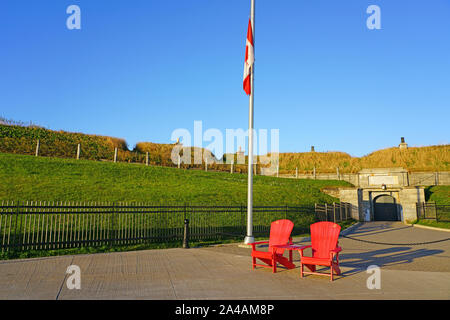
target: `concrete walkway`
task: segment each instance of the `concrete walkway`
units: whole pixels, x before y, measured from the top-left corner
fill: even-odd
[[[300,279],[298,268],[289,271],[279,267],[276,274],[265,268],[251,269],[250,249],[240,248],[235,244],[193,249],[171,249],[55,257],[20,260],[0,261],[0,299],[290,299],[450,299],[450,241],[418,246],[368,244],[341,237],[340,244],[343,248],[340,258],[343,274],[330,283],[329,277],[311,276]],[[449,233],[416,228],[399,223],[372,222],[359,225],[348,236],[366,240],[399,243],[421,242],[449,238]],[[81,289],[68,290],[66,270],[69,265],[78,265],[81,270]],[[368,290],[366,283],[369,276],[365,269],[370,265],[378,265],[381,269],[381,289]],[[299,254],[294,252],[294,262],[298,266]],[[297,243],[308,243],[297,239]]]

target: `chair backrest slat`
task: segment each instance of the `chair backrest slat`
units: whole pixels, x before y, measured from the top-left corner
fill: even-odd
[[[293,222],[287,219],[280,219],[282,220],[273,221],[271,224],[269,244],[269,250],[273,250],[270,248],[274,245],[284,245],[288,244],[290,236],[294,226]],[[284,249],[276,249],[276,253],[282,254],[284,251]]]
[[[316,258],[329,258],[330,251],[336,248],[338,241],[339,235],[341,228],[340,226],[332,222],[318,222],[310,225],[311,235],[312,255]]]

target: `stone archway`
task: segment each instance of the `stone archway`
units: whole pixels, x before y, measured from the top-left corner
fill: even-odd
[[[400,221],[399,217],[397,204],[395,198],[390,195],[385,194],[377,196],[373,201],[374,207],[374,221]]]

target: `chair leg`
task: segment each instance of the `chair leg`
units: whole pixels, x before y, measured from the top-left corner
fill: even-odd
[[[256,262],[256,258],[254,257],[252,257],[252,269],[255,269]]]
[[[330,269],[330,280],[332,283],[333,279],[333,267],[331,264]]]
[[[338,264],[334,263],[333,265],[332,263],[332,266],[337,275],[340,275],[341,273],[341,271]]]
[[[301,263],[300,270],[300,277],[303,278],[303,275],[304,267],[303,263]]]
[[[336,255],[336,265],[335,263],[337,273],[338,273],[339,276],[341,273],[339,266],[339,257],[340,256]]]
[[[273,273],[276,273],[276,260],[274,255],[272,258],[272,267],[273,267],[272,269]]]

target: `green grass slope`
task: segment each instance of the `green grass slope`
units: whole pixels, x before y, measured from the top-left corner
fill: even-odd
[[[222,172],[209,172],[162,167],[154,167],[135,164],[98,162],[94,161],[52,158],[0,153],[0,200],[61,201],[133,201],[159,204],[224,205],[235,205],[246,204],[247,192],[247,176],[242,174],[233,174]],[[332,202],[338,200],[319,191],[327,186],[349,186],[345,181],[331,181],[280,179],[271,177],[257,176],[254,179],[254,205],[312,205],[316,202]]]
[[[83,134],[84,133],[74,133],[62,131],[55,131],[39,127],[28,127],[16,125],[5,125],[0,123],[0,152],[19,154],[34,155],[36,150],[37,139],[40,141],[40,147],[39,154],[43,156],[49,156],[67,158],[75,158],[78,144],[82,145],[80,157],[83,159],[97,160],[102,159],[113,159],[114,152],[114,148],[118,148],[121,158],[125,154],[129,153],[127,147],[125,140],[117,138],[104,136]]]
[[[427,201],[429,201],[434,202],[439,205],[450,205],[450,186],[431,186],[425,189],[426,202]]]

